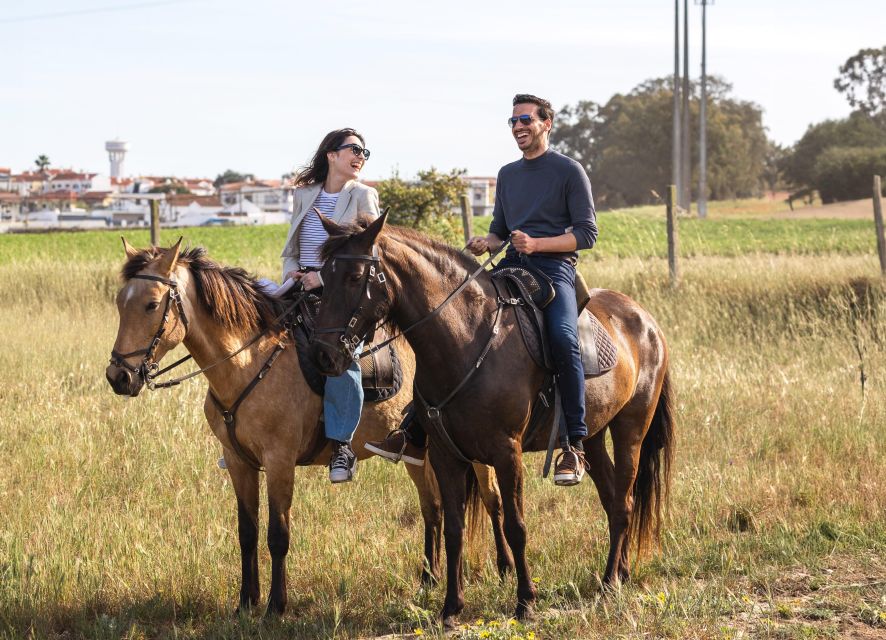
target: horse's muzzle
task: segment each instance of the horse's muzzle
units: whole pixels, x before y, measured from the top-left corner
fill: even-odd
[[[116,394],[134,397],[138,395],[144,383],[141,377],[124,368],[111,364],[106,368],[106,377],[109,383]]]
[[[313,361],[318,370],[324,375],[331,377],[336,377],[342,375],[348,368],[352,360],[345,355],[342,350],[324,342],[314,341],[311,347],[310,355]]]

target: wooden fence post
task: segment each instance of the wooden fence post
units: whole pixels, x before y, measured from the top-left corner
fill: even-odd
[[[873,175],[873,203],[878,253],[881,271],[881,275],[886,277],[886,237],[884,237],[884,227],[881,197],[881,177],[878,175]]]
[[[471,237],[473,237],[472,226],[472,210],[470,198],[467,194],[462,194],[460,201],[465,242],[467,244]]]
[[[159,200],[155,199],[149,200],[150,206],[150,224],[151,230],[150,235],[152,246],[159,246],[160,225],[159,212]]]
[[[667,230],[668,260],[670,280],[671,286],[676,287],[679,280],[679,276],[677,259],[678,243],[678,238],[676,221],[677,197],[677,189],[676,185],[669,185],[667,193],[666,209],[667,213]]]

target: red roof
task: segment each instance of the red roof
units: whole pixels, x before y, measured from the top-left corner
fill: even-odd
[[[219,196],[198,196],[191,194],[168,194],[166,200],[167,203],[174,206],[187,206],[194,202],[195,202],[202,206],[221,206],[221,201]]]
[[[0,201],[11,202],[21,202],[23,198],[19,194],[12,192],[0,192]]]
[[[60,190],[42,194],[34,199],[39,200],[74,200],[80,196],[77,192],[69,190]]]
[[[69,171],[63,171],[52,177],[51,181],[62,180],[88,180],[92,178],[98,174],[94,173],[85,173]]]

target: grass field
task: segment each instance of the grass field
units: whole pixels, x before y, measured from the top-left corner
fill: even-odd
[[[705,221],[681,220],[683,282],[677,291],[668,287],[662,223],[656,211],[602,214],[600,244],[580,265],[590,283],[625,291],[654,313],[669,340],[677,392],[678,446],[669,519],[660,549],[637,566],[632,583],[604,596],[599,585],[607,548],[605,519],[591,482],[566,491],[540,479],[541,456],[527,456],[527,512],[530,562],[540,593],[538,618],[525,626],[509,619],[515,603],[514,581],[498,582],[490,534],[468,554],[467,606],[457,638],[697,637],[702,638],[883,638],[886,634],[886,285],[880,281],[871,225],[848,221],[768,221],[726,216]],[[112,302],[123,254],[117,233],[0,236],[0,522],[0,638],[271,638],[440,636],[433,617],[442,603],[443,589],[418,590],[422,521],[404,469],[375,460],[363,464],[355,484],[331,487],[322,469],[297,470],[291,551],[288,559],[290,612],[280,621],[232,617],[239,581],[236,511],[230,481],[215,463],[221,449],[202,420],[202,381],[128,400],[113,395],[103,374],[118,322]],[[283,227],[186,230],[186,241],[207,246],[212,257],[275,277]],[[269,557],[261,542],[263,596],[267,590]],[[147,243],[145,232],[126,233],[136,246]]]

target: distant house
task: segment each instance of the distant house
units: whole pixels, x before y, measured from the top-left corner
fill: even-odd
[[[10,168],[0,168],[0,192],[9,192],[13,190],[12,185],[12,174]]]
[[[281,180],[259,180],[252,181],[229,183],[221,186],[219,192],[223,206],[227,209],[234,211],[236,207],[247,201],[252,203],[262,210],[268,212],[282,212],[285,208],[285,191]]]
[[[111,180],[106,176],[95,173],[85,173],[70,171],[63,171],[51,177],[44,187],[44,192],[67,191],[71,191],[78,194],[93,191],[111,191]]]
[[[463,180],[466,186],[466,193],[469,198],[474,216],[484,216],[491,215],[494,208],[495,200],[496,178],[492,177],[471,177],[465,176]]]
[[[0,220],[5,219],[12,221],[20,220],[22,209],[22,202],[23,198],[19,193],[8,191],[0,191]]]

